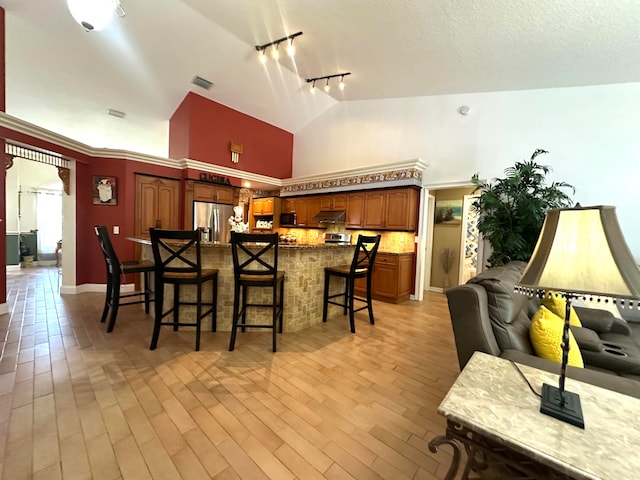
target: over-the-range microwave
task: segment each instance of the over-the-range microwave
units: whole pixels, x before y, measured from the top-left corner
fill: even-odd
[[[296,226],[297,224],[297,216],[295,212],[284,212],[280,214],[280,226]]]

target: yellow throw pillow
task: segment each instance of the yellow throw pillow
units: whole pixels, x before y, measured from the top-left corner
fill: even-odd
[[[555,292],[546,292],[541,303],[564,321],[566,309],[566,300],[563,295]],[[581,321],[572,305],[570,308],[570,325],[580,327],[582,327]]]
[[[556,362],[561,364],[562,358],[562,337],[564,322],[565,321],[542,305],[534,316],[532,320],[529,333],[536,355]],[[569,331],[569,342],[568,365],[583,368],[584,364],[578,345],[571,331]]]

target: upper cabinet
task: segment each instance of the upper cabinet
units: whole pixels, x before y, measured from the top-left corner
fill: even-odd
[[[415,230],[418,202],[418,191],[414,189],[404,188],[405,189],[387,190],[385,197],[385,228],[389,230]]]
[[[262,198],[257,198],[253,199],[253,212],[254,216],[270,216],[274,215],[274,197],[266,197]]]
[[[218,185],[191,181],[187,181],[185,185],[187,196],[191,196],[191,201],[202,201],[229,204],[234,204],[234,199],[235,189],[232,187],[227,187],[222,185]],[[191,208],[190,202],[188,202]]]
[[[345,227],[351,229],[361,229],[403,231],[415,231],[419,197],[419,189],[411,187],[362,191],[350,192],[345,194],[327,195],[313,195],[294,197],[288,197],[283,200],[283,212],[296,212],[298,227],[321,227],[326,226],[313,221],[313,217],[321,210],[346,210]]]
[[[346,202],[346,228],[364,228],[364,216],[365,194],[362,192],[355,192],[347,194]]]
[[[251,227],[253,231],[272,231],[275,229],[279,228],[279,222],[281,199],[277,197],[262,197],[260,198],[254,198],[251,203]]]
[[[335,195],[325,195],[320,197],[320,210],[346,210],[347,206],[347,194],[337,194]]]

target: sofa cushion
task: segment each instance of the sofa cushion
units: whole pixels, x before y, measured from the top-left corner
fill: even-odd
[[[542,305],[531,321],[530,336],[536,355],[556,362],[561,363],[563,355],[562,340],[565,321]],[[579,367],[583,367],[584,365],[578,345],[571,331],[569,331],[569,340],[568,365]]]
[[[525,296],[514,291],[514,287],[520,279],[526,267],[526,262],[515,261],[502,266],[489,269],[468,281],[468,283],[481,285],[485,290],[487,295],[487,304],[489,317],[496,340],[501,350],[514,349],[533,354],[533,350],[529,338],[530,317],[534,314],[540,304],[538,299],[530,299]]]

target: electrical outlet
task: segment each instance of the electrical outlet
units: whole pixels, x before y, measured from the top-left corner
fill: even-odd
[[[403,244],[406,242],[406,238],[404,234],[400,236],[400,243]]]
[[[118,233],[119,235],[120,229],[119,231],[119,226],[113,226],[113,234],[117,235]]]

